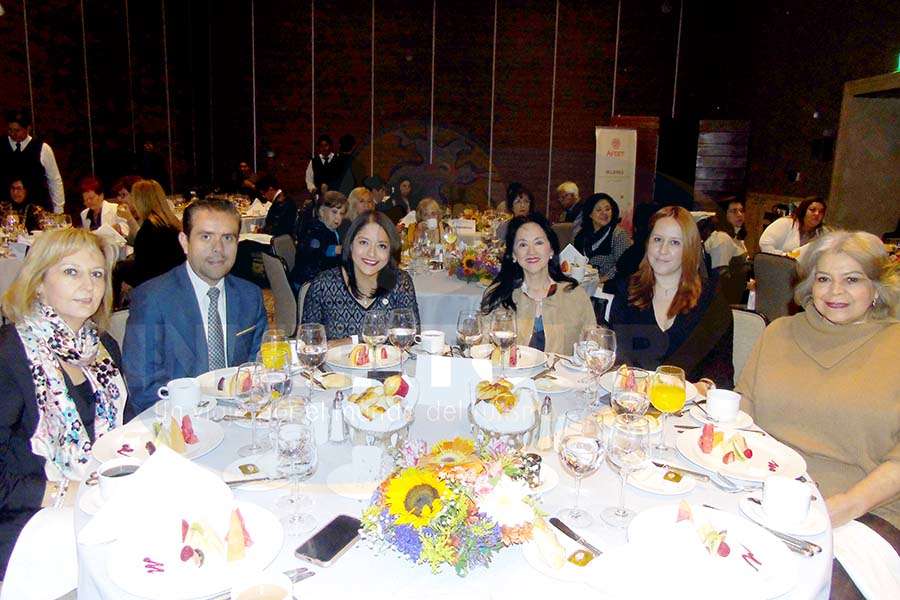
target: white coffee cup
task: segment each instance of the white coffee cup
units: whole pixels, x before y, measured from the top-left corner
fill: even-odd
[[[415,339],[417,344],[419,344],[424,351],[430,354],[442,353],[445,345],[445,336],[444,332],[437,330],[424,330],[420,335],[416,335]]]
[[[356,481],[369,481],[377,479],[380,473],[381,466],[382,462],[383,450],[376,446],[357,445],[352,447],[352,470]]]
[[[166,385],[160,387],[158,391],[158,397],[168,401],[171,406],[179,408],[189,412],[195,410],[201,400],[201,391],[200,386],[195,378],[187,377],[170,380]]]
[[[714,389],[707,392],[706,410],[711,419],[721,422],[730,422],[735,420],[739,414],[741,395],[733,391],[722,389]]]
[[[142,463],[137,459],[129,457],[123,457],[110,460],[103,463],[97,470],[100,494],[104,501],[108,500],[118,493],[132,481],[132,476],[138,469]]]
[[[263,572],[245,573],[239,575],[231,589],[231,600],[287,600],[291,598],[293,591],[293,585],[288,577],[281,573],[269,573]]]
[[[786,528],[795,527],[803,523],[807,518],[810,505],[811,491],[807,484],[785,476],[771,475],[765,479],[763,490],[762,507],[769,525],[775,528]]]

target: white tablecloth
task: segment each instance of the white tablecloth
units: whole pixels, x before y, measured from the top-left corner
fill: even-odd
[[[525,560],[519,547],[507,548],[497,554],[488,569],[476,569],[463,580],[448,569],[435,577],[425,565],[414,565],[392,554],[378,555],[363,543],[358,543],[329,568],[312,567],[317,575],[295,586],[295,594],[302,598],[348,597],[358,594],[368,599],[420,599],[433,597],[437,593],[448,598],[533,598],[540,597],[597,599],[597,591],[581,583],[567,583],[548,578],[535,570]],[[462,409],[468,396],[464,385],[450,385],[455,368],[434,369],[433,385],[424,385],[419,396],[428,402],[419,401],[410,437],[433,441],[457,435],[468,436],[470,431]],[[316,498],[312,510],[321,526],[338,514],[360,515],[365,504],[335,495],[325,485],[327,474],[336,467],[350,462],[350,446],[322,445],[319,449],[319,466],[313,478],[304,484],[305,490]],[[618,497],[618,477],[605,465],[598,473],[583,482],[581,505],[595,515],[595,524],[580,533],[603,548],[627,543],[624,532],[605,526],[598,516],[602,508],[616,504]],[[122,592],[109,579],[105,568],[109,545],[79,546],[79,600],[131,600],[135,597]],[[823,552],[812,558],[797,557],[799,564],[799,584],[782,598],[796,600],[828,598],[832,561],[831,528],[810,539],[823,547]],[[219,472],[236,458],[236,449],[249,441],[249,430],[224,422],[226,439],[215,451],[197,460],[201,464]],[[565,474],[554,455],[544,454],[545,462],[561,474],[561,484],[540,498],[543,506],[551,516],[573,502],[574,481]],[[740,494],[730,495],[700,483],[686,498],[692,503],[708,503],[737,514]],[[675,502],[684,497],[664,498],[627,487],[625,495],[626,505],[639,511],[663,503]],[[287,488],[267,492],[235,491],[236,498],[272,509],[277,498],[287,493]],[[292,553],[304,538],[286,540],[272,568],[281,571],[303,565]],[[580,398],[574,393],[553,396],[557,414],[578,404]],[[80,529],[90,517],[77,510],[75,528]],[[430,370],[409,360],[408,371],[420,368],[422,373]],[[647,575],[652,577],[652,565],[647,565]],[[669,440],[676,434],[670,429]]]
[[[460,311],[478,309],[484,292],[486,288],[476,283],[468,283],[448,275],[446,270],[413,275],[420,316],[422,330],[433,329],[443,331],[448,344],[455,344],[457,335],[456,330],[457,318]],[[586,281],[582,284],[589,296],[593,294],[597,287],[597,279]]]

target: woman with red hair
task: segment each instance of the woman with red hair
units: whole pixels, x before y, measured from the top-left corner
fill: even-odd
[[[117,215],[118,206],[114,203],[105,201],[102,182],[97,178],[90,175],[82,179],[79,186],[85,208],[80,215],[83,228],[94,231],[103,225],[107,225],[114,228],[120,233],[127,234],[127,225],[124,220]]]
[[[645,256],[635,274],[617,288],[610,312],[610,325],[616,330],[620,360],[629,365],[652,370],[663,364],[674,365],[683,368],[688,379],[731,389],[733,385],[732,349],[733,337],[733,321],[729,306],[716,289],[715,280],[703,279],[700,274],[701,248],[700,235],[690,213],[681,207],[669,206],[657,211],[651,219]]]

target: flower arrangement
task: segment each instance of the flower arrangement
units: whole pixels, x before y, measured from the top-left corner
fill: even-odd
[[[500,270],[500,264],[494,252],[486,247],[479,248],[468,248],[459,253],[452,253],[448,261],[448,273],[452,276],[467,282],[478,282],[488,286]]]
[[[459,576],[464,576],[475,567],[488,566],[493,555],[504,547],[528,541],[532,536],[532,523],[543,516],[529,494],[522,457],[500,442],[494,442],[478,454],[471,439],[457,438],[436,443],[427,453],[424,443],[407,443],[401,451],[400,465],[374,492],[371,505],[363,512],[363,531],[366,538],[391,549],[417,564],[428,564],[433,573],[439,573],[444,564],[451,565]]]

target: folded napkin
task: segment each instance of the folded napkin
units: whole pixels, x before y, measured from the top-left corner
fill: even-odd
[[[865,524],[857,521],[852,521],[833,530],[834,555],[840,562],[860,591],[867,600],[894,599],[900,597],[900,557],[888,542]]]
[[[272,235],[259,233],[241,233],[239,237],[239,241],[243,241],[247,240],[256,242],[261,244],[268,245],[271,243]]]
[[[263,216],[267,215],[270,205],[270,203],[263,204],[259,199],[255,199],[248,209],[246,213],[247,216]]]
[[[582,265],[586,264],[588,261],[586,257],[579,252],[569,243],[560,253],[559,258],[560,262],[566,261],[573,265],[577,264]]]
[[[415,225],[417,221],[417,215],[415,211],[410,211],[401,219],[399,223],[406,226]]]
[[[129,484],[107,501],[78,534],[78,542],[87,545],[109,542],[116,539],[129,540],[158,538],[161,532],[178,532],[177,526],[183,519],[189,522],[205,520],[218,532],[226,531],[234,503],[233,494],[218,474],[197,465],[164,446],[160,446],[131,477]]]

